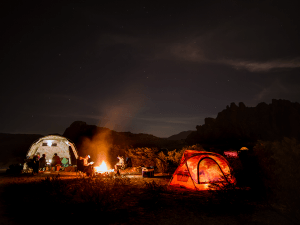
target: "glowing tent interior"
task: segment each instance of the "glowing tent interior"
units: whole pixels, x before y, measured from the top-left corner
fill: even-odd
[[[236,178],[231,174],[232,170],[229,165],[228,161],[221,155],[213,152],[200,151],[192,150],[186,150],[183,155],[180,164],[174,173],[171,179],[169,184],[169,188],[183,188],[197,191],[198,190],[208,190],[210,184],[215,183],[225,182],[229,183],[236,184]]]
[[[34,142],[29,149],[27,153],[27,158],[32,158],[34,154],[40,153],[40,157],[42,154],[46,154],[46,160],[48,161],[53,158],[54,153],[58,153],[57,154],[60,158],[64,158],[68,159],[68,164],[72,164],[72,159],[70,159],[75,157],[77,160],[78,156],[77,151],[74,143],[68,139],[62,136],[56,135],[50,135],[41,138]],[[75,165],[76,163],[76,159],[74,163]],[[73,154],[73,157],[70,155]]]

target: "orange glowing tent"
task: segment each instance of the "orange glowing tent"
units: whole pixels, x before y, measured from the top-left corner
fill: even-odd
[[[232,174],[232,170],[229,165],[228,161],[221,155],[213,152],[202,151],[192,150],[186,150],[183,155],[180,164],[174,173],[169,183],[169,188],[181,188],[193,190],[198,191],[203,190],[207,190],[210,188],[209,185],[215,183],[227,183],[236,184],[236,180]]]

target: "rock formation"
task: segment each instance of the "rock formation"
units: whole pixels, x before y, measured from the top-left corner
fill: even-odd
[[[205,124],[196,126],[197,131],[190,134],[187,138],[187,143],[192,144],[199,143],[206,144],[223,145],[235,143],[240,144],[250,143],[259,140],[278,140],[287,137],[300,139],[300,104],[296,102],[294,103],[287,100],[277,100],[273,99],[271,104],[260,103],[255,107],[246,107],[244,103],[240,102],[238,106],[234,103],[227,107],[223,111],[219,112],[216,118],[205,118]]]

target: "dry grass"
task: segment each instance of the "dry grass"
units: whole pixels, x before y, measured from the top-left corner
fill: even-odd
[[[239,190],[238,194],[227,193],[223,195],[215,192],[204,192],[172,191],[167,189],[168,179],[163,177],[157,178],[143,178],[136,176],[113,178],[81,178],[74,176],[64,176],[63,174],[59,177],[55,176],[18,176],[14,177],[2,176],[1,185],[3,191],[1,195],[2,202],[5,206],[5,212],[14,224],[24,224],[29,222],[33,224],[49,224],[143,224],[199,224],[204,222],[208,224],[247,224],[245,221],[260,221],[269,219],[265,216],[257,216],[261,210],[268,210],[263,204],[258,202],[250,191],[244,190]],[[228,201],[230,197],[238,197],[239,201]],[[282,222],[277,217],[276,221]]]

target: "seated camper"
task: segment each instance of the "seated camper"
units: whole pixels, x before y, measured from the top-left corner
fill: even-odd
[[[119,161],[115,166],[115,170],[118,171],[120,169],[125,169],[124,157],[122,155],[121,158],[118,154],[118,157],[117,157]]]
[[[65,167],[69,166],[68,162],[70,161],[66,158],[63,158],[61,161],[63,167]]]
[[[93,166],[92,166],[94,162],[88,162],[90,158],[89,154],[84,157],[79,157],[79,159],[77,163],[78,172],[79,171],[85,173],[86,173],[87,176],[93,176],[94,171]]]

